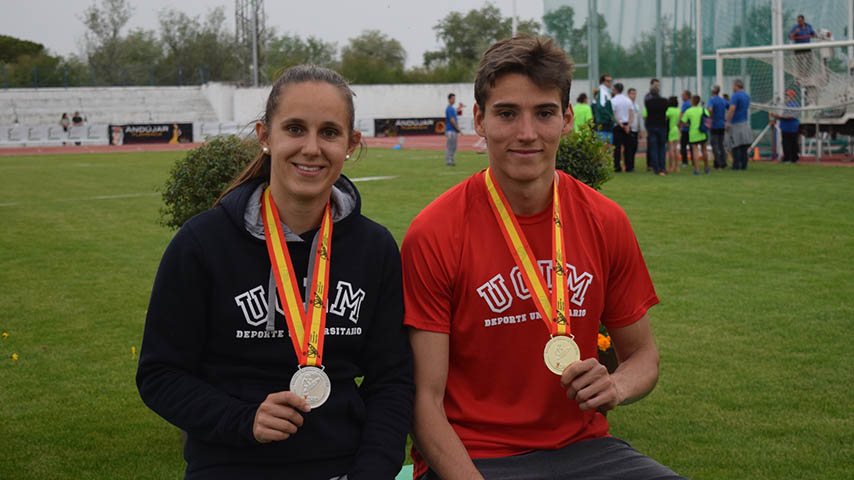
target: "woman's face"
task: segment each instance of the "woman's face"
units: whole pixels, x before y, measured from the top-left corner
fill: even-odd
[[[350,132],[348,105],[341,91],[334,86],[324,82],[304,82],[283,86],[279,96],[278,105],[267,126],[258,121],[256,129],[261,145],[268,147],[271,160],[271,189],[282,198],[298,201],[308,201],[328,198],[333,185],[341,173],[346,156],[352,153],[360,141],[360,132]]]

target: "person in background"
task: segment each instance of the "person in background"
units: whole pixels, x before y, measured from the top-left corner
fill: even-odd
[[[59,122],[59,124],[62,128],[64,133],[64,138],[67,137],[68,131],[68,129],[71,123],[67,113],[63,113]],[[67,142],[63,141],[61,144],[66,145]]]
[[[648,142],[647,147],[649,163],[652,165],[654,173],[662,176],[666,175],[666,156],[668,141],[668,120],[667,116],[668,100],[660,96],[660,91],[659,87],[653,86],[645,102],[647,133]]]
[[[753,134],[749,122],[750,97],[744,90],[744,81],[738,78],[733,81],[733,92],[726,118],[726,124],[725,147],[732,152],[733,158],[732,170],[746,170],[748,161],[747,151],[753,140]]]
[[[643,138],[643,131],[641,128],[641,112],[636,102],[637,92],[635,88],[628,88],[628,97],[631,101],[632,107],[632,115],[630,123],[630,127],[627,152],[628,164],[634,166],[636,154],[638,150],[639,140]],[[647,153],[647,159],[649,156]]]
[[[445,159],[447,166],[455,166],[455,162],[454,158],[457,147],[459,128],[457,118],[457,110],[453,107],[456,98],[454,93],[448,93],[448,104],[445,110],[445,134],[446,138]]]
[[[587,103],[587,94],[582,92],[577,96],[577,103],[573,110],[574,116],[574,130],[578,131],[581,126],[585,125],[589,122],[592,122],[592,109]]]
[[[692,155],[692,151],[689,147],[690,143],[689,136],[689,130],[687,125],[682,125],[680,130],[681,134],[680,139],[680,148],[682,163],[682,167],[687,167],[689,155]],[[680,116],[689,108],[691,107],[691,92],[688,90],[683,90],[682,95],[682,100]]]
[[[772,113],[772,117],[778,120],[781,132],[783,149],[783,157],[780,163],[789,163],[794,164],[798,162],[799,158],[799,144],[798,140],[799,134],[799,121],[797,111],[798,104],[795,99],[796,95],[795,91],[790,89],[786,91],[785,107],[792,107],[785,110],[781,113]]]
[[[614,163],[614,168],[615,172],[634,172],[633,157],[630,157],[630,127],[633,120],[634,113],[633,104],[631,100],[627,95],[623,94],[623,83],[616,83],[614,86],[615,95],[611,101],[614,113],[614,118],[617,124],[613,127]],[[621,167],[621,159],[623,164]]]
[[[666,115],[668,122],[668,163],[667,172],[680,172],[680,160],[678,151],[680,142],[681,134],[679,127],[680,112],[678,98],[672,95],[668,99],[668,106],[666,111]]]
[[[711,121],[711,126],[709,134],[712,149],[714,157],[714,169],[723,169],[727,168],[727,155],[724,146],[724,138],[726,122],[726,112],[728,108],[727,102],[719,96],[721,87],[718,85],[714,85],[711,90],[712,95],[709,101],[708,105]]]
[[[600,77],[600,85],[593,92],[593,99],[591,107],[593,115],[595,129],[600,140],[609,144],[613,144],[614,140],[613,132],[615,125],[615,116],[612,104],[612,96],[611,92],[612,76],[604,72]]]
[[[411,419],[413,397],[412,356],[403,321],[401,266],[397,245],[387,229],[361,215],[361,198],[354,184],[340,172],[362,140],[354,126],[353,92],[343,78],[331,69],[302,65],[287,69],[271,88],[263,118],[254,125],[262,150],[217,201],[213,208],[186,221],[167,247],[156,276],[147,313],[136,382],[142,400],[151,409],[187,434],[184,447],[185,479],[250,479],[291,478],[328,480],[393,479],[400,470]]]
[[[71,121],[73,126],[77,127],[81,127],[85,125],[85,121],[83,117],[80,115],[79,111],[75,111],[72,117]],[[79,146],[82,142],[76,140],[75,145]]]
[[[699,174],[699,159],[702,159],[704,166],[704,171],[706,174],[710,173],[706,152],[706,146],[707,134],[700,130],[703,119],[702,118],[705,110],[701,103],[701,96],[695,95],[691,99],[692,107],[683,112],[681,120],[683,124],[689,128],[689,143],[692,150],[692,155],[694,171],[695,176]]]
[[[474,129],[487,138],[489,166],[441,195],[414,218],[402,244],[406,320],[415,356],[414,479],[475,480],[596,478],[669,479],[683,478],[609,434],[605,411],[640,399],[652,390],[658,376],[658,353],[650,329],[648,311],[658,301],[629,220],[617,204],[554,166],[561,137],[573,128],[570,98],[572,64],[554,41],[522,36],[496,42],[483,55],[475,81]],[[599,321],[608,327],[621,363],[611,375],[596,357]],[[566,286],[566,274],[583,283],[583,294]],[[550,278],[557,300],[551,300],[546,278]]]
[[[660,95],[661,84],[660,80],[656,78],[652,78],[649,83],[650,87],[648,92],[645,96],[644,98],[644,102],[649,99],[652,98],[653,94],[653,89],[658,89]]]

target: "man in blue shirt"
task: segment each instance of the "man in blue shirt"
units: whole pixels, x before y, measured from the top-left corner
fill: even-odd
[[[798,148],[799,122],[796,109],[785,109],[781,114],[771,114],[779,120],[779,124],[782,135],[783,155],[782,163],[797,163],[799,156]],[[785,105],[788,107],[799,107],[795,99],[795,91],[790,89],[786,91],[786,101]]]
[[[812,38],[817,36],[811,25],[805,22],[805,17],[802,15],[798,15],[797,20],[797,24],[790,30],[789,37],[795,43],[809,43]]]
[[[720,85],[714,85],[711,90],[712,96],[708,103],[708,108],[711,117],[710,140],[714,156],[714,169],[720,169],[727,168],[727,158],[723,143],[726,123],[726,112],[729,103],[720,97]]]
[[[725,142],[728,149],[732,150],[733,160],[732,170],[746,170],[747,166],[747,151],[753,140],[753,134],[749,122],[749,115],[750,97],[744,90],[744,84],[742,79],[738,78],[733,81],[733,94],[730,101],[730,105],[727,112],[725,125],[726,135]]]
[[[810,24],[806,23],[803,15],[798,15],[797,19],[797,23],[790,31],[788,36],[794,43],[799,44],[810,43],[812,37],[818,37]],[[795,50],[795,62],[797,66],[799,76],[805,77],[810,75],[812,67],[813,51],[808,49],[803,49],[799,50]]]
[[[455,101],[455,94],[451,92],[448,96],[448,105],[445,110],[445,128],[446,142],[445,157],[447,166],[455,166],[454,158],[457,147],[457,137],[459,130],[457,119],[457,112],[453,105]]]

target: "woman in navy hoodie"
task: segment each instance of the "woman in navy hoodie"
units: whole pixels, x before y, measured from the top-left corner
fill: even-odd
[[[403,309],[399,250],[389,231],[360,214],[360,197],[353,183],[340,173],[344,163],[361,143],[360,132],[354,129],[353,93],[343,78],[329,69],[302,65],[287,70],[272,87],[263,119],[255,125],[262,152],[218,200],[214,208],[191,219],[180,229],[164,253],[152,290],[136,382],[142,399],[151,409],[188,434],[184,448],[187,479],[392,479],[400,469],[411,418],[413,395],[411,352],[402,322]]]

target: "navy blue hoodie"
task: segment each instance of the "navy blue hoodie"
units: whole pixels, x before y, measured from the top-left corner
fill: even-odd
[[[274,320],[268,328],[267,311],[271,265],[257,215],[261,180],[249,182],[229,193],[218,207],[193,217],[177,233],[164,253],[152,290],[137,375],[137,385],[143,401],[160,416],[188,433],[183,454],[187,462],[186,479],[265,478],[327,479],[347,473],[349,480],[394,478],[403,462],[405,438],[410,428],[414,387],[412,380],[412,356],[404,326],[399,249],[388,230],[360,214],[360,198],[354,185],[342,175],[335,185],[335,194],[348,206],[335,208],[327,318],[323,364],[333,386],[327,402],[303,415],[304,423],[297,433],[284,441],[261,444],[254,439],[252,428],[256,411],[268,394],[287,390],[298,364],[278,300]],[[288,247],[297,279],[306,279],[314,229],[298,237],[287,231]],[[353,380],[363,375],[361,387]]]

